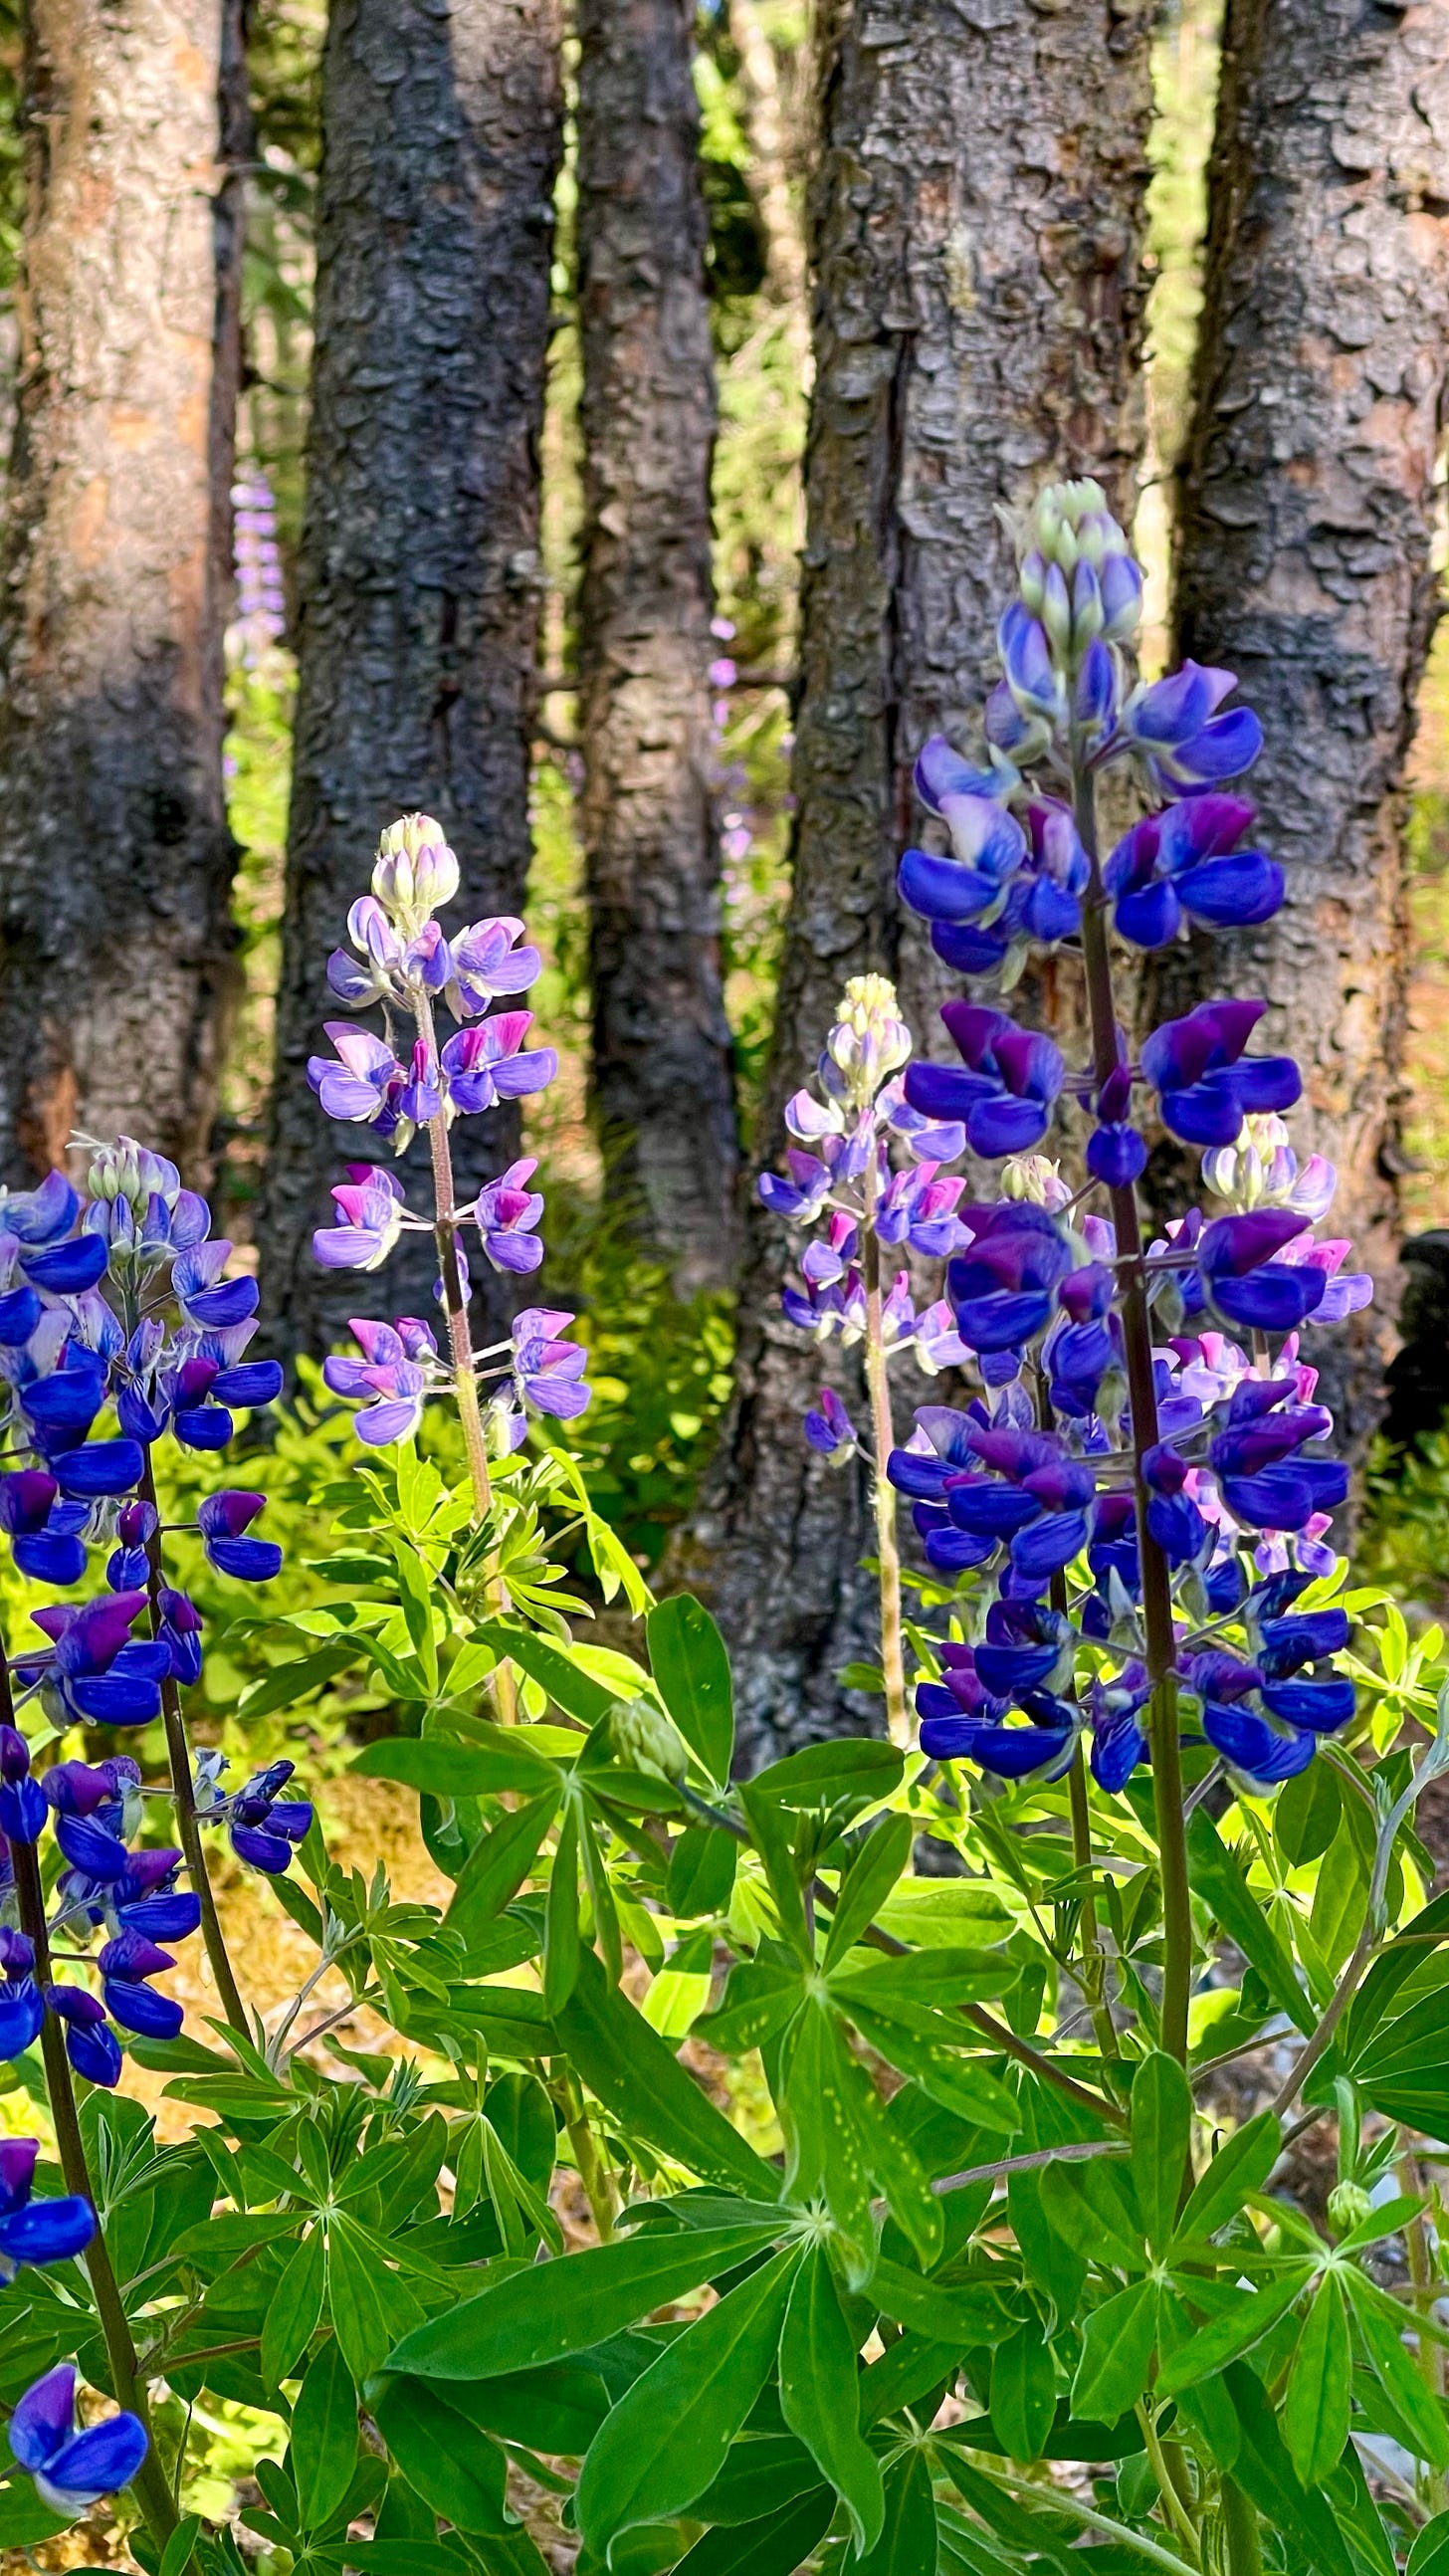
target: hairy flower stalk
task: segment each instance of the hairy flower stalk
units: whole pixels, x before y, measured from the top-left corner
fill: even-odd
[[[865,1368],[874,1446],[872,1490],[879,1575],[882,1664],[889,1738],[902,1747],[910,1742],[911,1722],[906,1699],[902,1629],[901,1575],[896,1520],[896,1496],[884,1468],[894,1443],[884,1330],[881,1249],[874,1222],[879,1178],[873,1169],[867,1175],[863,1267],[866,1302]]]
[[[442,1117],[433,1117],[428,1126],[435,1205],[435,1228],[442,1296],[453,1363],[453,1389],[461,1423],[477,1518],[484,1521],[492,1507],[492,1493],[467,1311],[458,1213],[447,1125]],[[418,1038],[430,1055],[437,1052],[431,1005],[421,987],[413,998]]]

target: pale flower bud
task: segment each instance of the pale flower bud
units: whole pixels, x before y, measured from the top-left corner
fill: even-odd
[[[461,880],[457,858],[446,841],[442,827],[433,817],[419,813],[399,818],[381,836],[372,879],[372,891],[405,937],[415,937],[429,918],[455,897]]]
[[[627,1704],[619,1704],[612,1711],[609,1722],[610,1737],[618,1759],[631,1768],[676,1784],[686,1778],[689,1752],[677,1729],[655,1702],[642,1695]]]
[[[858,1107],[867,1106],[890,1075],[908,1060],[912,1050],[911,1035],[900,1017],[894,985],[885,977],[872,974],[849,979],[825,1048],[829,1060],[841,1077],[846,1096]]]

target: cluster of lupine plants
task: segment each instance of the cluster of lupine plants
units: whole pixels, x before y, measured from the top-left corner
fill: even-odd
[[[0,1350],[10,1410],[0,1514],[37,1605],[4,1652],[0,2049],[45,2136],[0,2142],[0,2390],[13,2469],[0,2485],[0,2546],[28,2549],[82,2517],[147,2571],[383,2576],[795,2576],[1065,2575],[1440,2576],[1449,2563],[1441,2206],[1423,2178],[1449,2128],[1449,1909],[1414,1825],[1419,1794],[1449,1763],[1449,1719],[1393,1605],[1346,1584],[1328,1532],[1347,1487],[1315,1389],[1312,1336],[1368,1294],[1320,1224],[1334,1176],[1287,1143],[1295,1068],[1247,1049],[1258,1005],[1218,1003],[1131,1045],[1113,1007],[1112,948],[1265,918],[1284,890],[1236,792],[1259,738],[1215,671],[1134,683],[1139,574],[1094,485],[1048,492],[1025,530],[981,767],[930,744],[920,787],[950,849],[906,854],[901,889],[947,962],[997,995],[946,1007],[959,1065],[921,1062],[880,979],[850,986],[768,1201],[811,1235],[786,1311],[845,1360],[805,1425],[813,1449],[874,1487],[886,1731],[813,1744],[739,1781],[726,1648],[691,1595],[654,1602],[589,1498],[565,1444],[589,1391],[568,1313],[531,1307],[496,1348],[474,1348],[469,1272],[535,1270],[543,1209],[525,1161],[458,1205],[449,1128],[550,1079],[520,1007],[539,963],[514,920],[445,927],[458,869],[426,816],[393,826],[330,973],[345,1019],[310,1069],[321,1112],[367,1131],[376,1155],[427,1129],[434,1203],[412,1211],[384,1159],[350,1165],[316,1254],[370,1281],[405,1228],[437,1243],[436,1313],[363,1317],[324,1375],[364,1447],[327,1494],[337,1538],[299,1607],[240,1487],[168,1518],[176,1449],[219,1453],[280,1381],[245,1353],[256,1297],[169,1166],[128,1141],[92,1149],[86,1201],[61,1177],[3,1207]],[[412,1791],[440,1900],[411,1903],[337,1862],[281,1761],[236,1781],[187,1728],[205,1637],[184,1581],[198,1551],[253,1593],[269,1664],[241,1723],[362,1683],[391,1713],[353,1769]],[[206,1865],[214,1828],[316,1953],[294,1996],[263,2011],[228,1952]],[[1091,1060],[1077,1067],[998,1006],[1032,947],[1081,972]],[[197,2509],[196,2437],[224,2403],[258,2428],[255,2486],[230,2520]],[[1149,1234],[1137,1200],[1152,1122],[1203,1153],[1208,1203]],[[582,1535],[603,1595],[640,1622],[638,1655],[595,1643],[557,1554]],[[1135,774],[1144,816],[1101,858],[1096,781],[1110,765]],[[211,1986],[187,2027],[163,1980],[199,1931]],[[196,2116],[182,2143],[160,2145],[130,2067]],[[904,1354],[944,1380],[909,1428],[891,1375]],[[1302,2134],[1330,2142],[1331,2188],[1294,2189]],[[852,1428],[851,1345],[864,1355],[864,1439]]]

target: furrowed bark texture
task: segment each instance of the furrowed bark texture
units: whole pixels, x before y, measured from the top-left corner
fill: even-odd
[[[579,654],[584,786],[581,811],[590,900],[594,1111],[645,1240],[669,1256],[682,1292],[725,1280],[733,1264],[738,1147],[730,1034],[723,1007],[719,933],[720,855],[712,785],[708,670],[711,658],[710,470],[717,408],[704,265],[706,220],[698,173],[699,117],[692,76],[693,0],[580,0],[578,261],[583,368],[585,523]]]
[[[558,0],[334,0],[324,63],[316,323],[306,509],[299,564],[299,686],[268,1178],[260,1224],[265,1304],[278,1348],[319,1352],[343,1333],[359,1284],[315,1268],[309,1244],[345,1162],[389,1160],[369,1130],[333,1128],[304,1079],[308,1054],[327,1051],[321,1023],[346,1016],[326,991],[326,958],[345,941],[348,906],[367,888],[379,829],[403,811],[425,809],[441,821],[462,865],[463,889],[444,927],[494,913],[521,914],[529,856],[528,792],[540,595],[538,458],[549,325],[552,195],[561,137]],[[518,1114],[512,1108],[460,1122],[452,1139],[461,1204],[518,1152]],[[432,1313],[432,1238],[405,1235],[387,1270],[388,1309]],[[426,1138],[415,1139],[400,1168],[415,1213],[431,1211]],[[479,1282],[482,1327],[507,1318],[506,1295],[487,1272]]]
[[[1266,754],[1247,784],[1261,811],[1255,838],[1285,863],[1289,900],[1271,924],[1171,953],[1153,975],[1156,1016],[1175,1014],[1221,990],[1265,996],[1271,1007],[1256,1044],[1296,1055],[1304,1071],[1304,1103],[1290,1118],[1297,1152],[1323,1151],[1339,1166],[1339,1192],[1328,1230],[1355,1238],[1354,1260],[1389,1288],[1395,1263],[1407,932],[1401,835],[1404,767],[1439,588],[1430,560],[1449,347],[1449,7],[1444,0],[1229,0],[1211,191],[1205,306],[1180,525],[1175,611],[1181,652],[1232,669],[1265,726]],[[1307,1341],[1343,1430],[1359,1447],[1378,1416],[1389,1313],[1380,1307]]]
[[[914,753],[933,728],[979,743],[979,712],[994,675],[994,627],[1014,570],[995,505],[1020,505],[1050,476],[1097,472],[1126,512],[1142,435],[1135,383],[1143,300],[1140,274],[1150,6],[1078,0],[1046,12],[1007,0],[832,0],[821,23],[822,126],[811,208],[816,376],[809,442],[793,880],[763,1149],[778,1159],[781,1104],[811,1071],[846,977],[873,968],[896,974],[920,1053],[945,1054],[935,1006],[951,985],[899,908],[893,880],[900,846],[920,831],[909,780]],[[835,1676],[851,1655],[875,1655],[873,1588],[857,1567],[867,1541],[865,1476],[831,1469],[804,1447],[799,1418],[821,1382],[821,1354],[782,1321],[778,1295],[799,1243],[752,1204],[737,1393],[678,1573],[710,1592],[734,1647],[746,1760],[878,1708],[843,1700]],[[929,1382],[896,1376],[902,1431]]]
[[[217,1068],[233,975],[228,905],[234,859],[222,791],[222,635],[229,594],[231,428],[238,360],[241,173],[237,170],[240,9],[229,0],[35,0],[28,17],[23,103],[26,211],[18,291],[20,380],[6,532],[0,659],[8,681],[0,711],[0,1170],[23,1183],[63,1160],[70,1131],[136,1130],[204,1183]]]

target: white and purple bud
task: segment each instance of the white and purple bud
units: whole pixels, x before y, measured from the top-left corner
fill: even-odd
[[[1072,605],[1065,573],[1059,561],[1048,565],[1044,583],[1041,621],[1056,655],[1065,655],[1071,641],[1072,629]]]
[[[848,980],[826,1046],[826,1062],[839,1079],[830,1086],[857,1108],[869,1107],[883,1083],[907,1061],[912,1051],[911,1035],[900,1017],[894,985],[886,977],[870,974]]]
[[[1029,1153],[1010,1158],[1004,1162],[1001,1172],[1001,1194],[1005,1199],[1037,1205],[1052,1213],[1058,1213],[1068,1205],[1072,1194],[1068,1184],[1062,1177],[1058,1163],[1041,1154]]]
[[[373,893],[405,938],[416,938],[434,913],[455,898],[460,884],[460,867],[439,823],[427,814],[415,813],[400,818],[381,835],[372,878]]]

